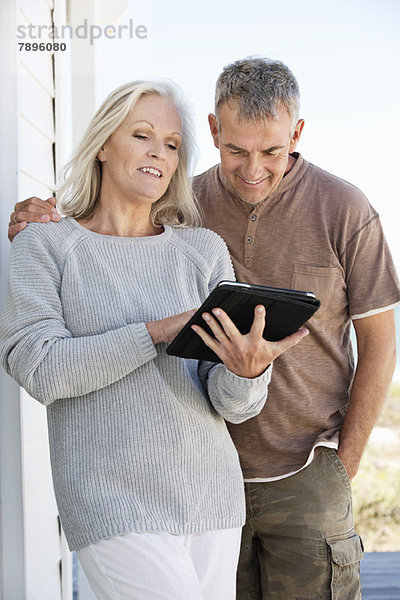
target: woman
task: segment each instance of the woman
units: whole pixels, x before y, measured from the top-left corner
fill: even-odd
[[[61,520],[70,548],[75,549],[98,599],[233,600],[241,527],[244,521],[243,485],[237,455],[223,421],[239,422],[258,414],[265,401],[271,360],[303,337],[304,330],[277,344],[263,341],[264,309],[258,306],[250,334],[242,336],[221,309],[204,316],[219,341],[214,341],[199,327],[197,332],[225,363],[218,365],[170,357],[165,352],[165,343],[171,340],[219,280],[235,277],[225,244],[215,233],[195,227],[199,219],[186,174],[190,160],[190,127],[184,106],[172,84],[135,82],[116,89],[97,111],[70,165],[59,198],[66,218],[45,227],[30,224],[14,241],[11,252],[9,297],[0,323],[1,359],[6,370],[34,397],[47,406],[53,479]]]

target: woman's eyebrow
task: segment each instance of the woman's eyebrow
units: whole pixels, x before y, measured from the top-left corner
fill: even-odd
[[[141,122],[146,123],[153,129],[155,128],[153,123],[145,119],[142,119],[132,122],[132,125],[134,125]],[[182,136],[181,132],[177,131],[173,131],[175,132],[171,132],[171,135],[176,134],[182,137]]]

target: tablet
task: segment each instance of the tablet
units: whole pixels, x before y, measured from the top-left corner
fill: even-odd
[[[266,324],[263,335],[266,340],[273,341],[279,340],[296,331],[319,309],[320,302],[313,293],[309,292],[242,283],[231,281],[221,281],[204,302],[198,310],[167,347],[166,351],[169,355],[215,362],[222,362],[220,358],[215,354],[191,328],[193,324],[201,326],[208,333],[214,337],[210,329],[202,318],[202,314],[218,307],[223,309],[229,316],[242,334],[247,334],[250,330],[254,317],[255,306],[262,304],[266,309]]]

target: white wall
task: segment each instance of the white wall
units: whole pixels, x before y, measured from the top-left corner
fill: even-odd
[[[0,598],[7,600],[65,600],[72,598],[71,559],[61,532],[52,486],[48,450],[46,416],[45,409],[25,393],[2,371],[0,375],[1,392],[0,413],[0,531],[2,552],[0,556]],[[0,173],[1,189],[0,236],[1,260],[0,301],[4,300],[7,275],[7,258],[10,246],[6,238],[8,216],[17,200],[34,194],[46,197],[50,195],[54,184],[55,125],[54,120],[54,76],[53,57],[50,52],[21,52],[17,46],[16,25],[33,23],[50,25],[54,0],[11,0],[1,3],[1,66],[2,86],[0,95],[1,109]],[[58,13],[61,15],[65,0],[56,0]]]
[[[19,440],[20,414],[19,389],[0,371],[0,546],[0,598],[4,600],[14,597],[23,599],[24,587],[23,531],[22,512],[23,508],[21,482],[21,450]],[[15,31],[16,15],[11,6],[3,2],[0,6],[0,37],[1,41],[0,68],[2,87],[0,95],[0,130],[2,134],[0,148],[0,223],[0,302],[4,297],[5,291],[8,244],[6,236],[10,199],[16,198],[17,182],[15,175],[17,167],[17,132],[16,121],[14,117],[17,92],[16,87],[16,76],[9,67],[13,64],[15,50],[10,41],[10,31]]]

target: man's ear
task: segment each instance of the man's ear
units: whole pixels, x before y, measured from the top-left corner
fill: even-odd
[[[299,119],[297,123],[290,143],[290,147],[289,152],[292,153],[295,149],[300,139],[305,122],[303,119]]]
[[[219,139],[219,128],[216,116],[214,114],[210,113],[208,116],[208,120],[211,134],[213,138],[215,147],[219,149],[220,148]]]

